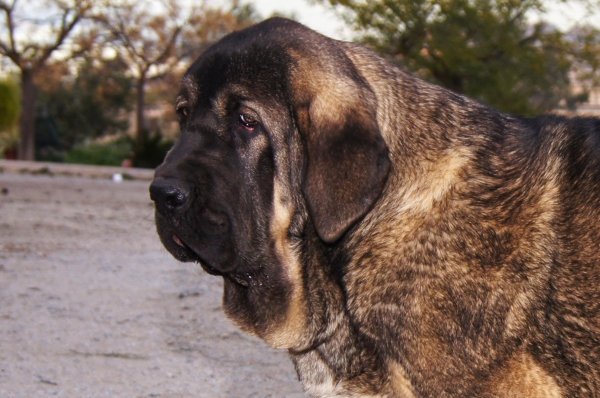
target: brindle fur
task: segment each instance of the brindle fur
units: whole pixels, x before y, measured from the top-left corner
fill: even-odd
[[[273,19],[230,35],[205,52],[187,71],[177,103],[183,135],[156,172],[155,184],[169,180],[187,194],[184,205],[169,208],[156,196],[158,231],[167,249],[181,261],[197,261],[209,272],[224,277],[224,310],[236,324],[279,348],[288,349],[307,393],[323,397],[600,397],[600,119],[543,116],[529,119],[506,115],[470,99],[422,81],[402,71],[361,46],[326,38],[290,20]],[[251,132],[238,122],[241,113],[259,122]]]

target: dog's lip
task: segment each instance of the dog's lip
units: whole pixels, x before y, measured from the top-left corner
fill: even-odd
[[[177,235],[174,234],[173,237],[172,236],[174,242],[181,247],[185,249],[189,249],[188,248]]]
[[[223,276],[226,275],[218,271],[201,259],[199,255],[188,245],[183,242],[176,234],[173,234],[172,238],[175,243],[182,248],[188,252],[193,253],[201,267],[209,274]],[[252,275],[248,273],[245,275],[239,275],[235,273],[230,275],[227,275],[231,280],[240,285],[246,288],[251,284],[254,284],[252,279]]]
[[[173,234],[172,239],[175,243],[187,252],[193,254],[196,262],[199,263],[202,268],[208,273],[212,275],[216,275],[220,276],[224,274],[218,271],[201,258],[199,254],[190,246],[183,241],[177,234]]]

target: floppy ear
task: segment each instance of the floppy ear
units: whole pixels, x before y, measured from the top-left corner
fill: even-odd
[[[376,118],[374,95],[369,88],[357,86],[356,82],[347,80],[341,86],[331,87],[336,83],[329,80],[309,101],[299,116],[299,124],[305,140],[308,159],[302,188],[316,231],[323,241],[331,243],[339,239],[351,225],[366,214],[372,207],[380,195],[388,176],[390,165],[387,146],[379,130]]]

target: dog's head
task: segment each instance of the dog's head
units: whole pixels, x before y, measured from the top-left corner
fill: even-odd
[[[376,98],[363,76],[346,55],[338,43],[289,20],[271,19],[253,27],[231,34],[209,49],[192,65],[184,77],[176,103],[181,129],[181,137],[156,172],[150,191],[156,206],[156,225],[163,244],[180,261],[198,261],[207,272],[223,276],[225,281],[225,310],[241,327],[265,338],[276,346],[292,346],[296,343],[271,337],[281,328],[301,328],[306,318],[304,267],[307,257],[302,254],[304,243],[311,233],[327,245],[335,245],[373,206],[382,191],[390,166],[387,147],[379,131],[376,116]]]

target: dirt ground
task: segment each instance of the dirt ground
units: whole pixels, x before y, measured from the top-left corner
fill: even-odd
[[[110,180],[63,176],[35,175],[4,171],[0,176],[0,397],[305,397],[287,354],[270,348],[261,341],[241,333],[224,315],[221,309],[222,281],[203,272],[198,265],[177,263],[162,247],[156,235],[153,223],[153,210],[148,193],[149,182],[136,180],[115,183]]]

